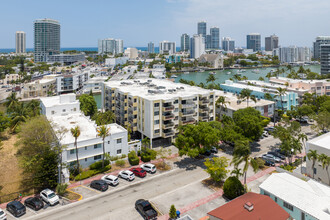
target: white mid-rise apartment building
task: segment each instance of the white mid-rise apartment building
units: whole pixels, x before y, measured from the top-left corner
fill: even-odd
[[[195,35],[191,38],[190,45],[190,57],[193,58],[197,59],[198,58],[203,54],[205,53],[205,40],[203,36],[201,35]]]
[[[108,38],[106,39],[102,39],[98,40],[98,53],[101,54],[105,54],[110,53],[114,55],[117,54],[123,53],[124,50],[123,45],[123,40],[119,39]]]
[[[88,71],[85,71],[81,72],[67,74],[63,74],[56,77],[56,81],[57,93],[60,94],[74,92],[79,90],[83,88],[83,86],[84,82],[88,81],[88,80],[90,76],[90,72]]]
[[[76,163],[76,149],[74,144],[75,140],[69,129],[79,126],[80,130],[80,135],[77,140],[78,154],[79,162],[82,168],[86,168],[91,164],[102,159],[103,157],[103,150],[102,146],[103,142],[102,138],[98,136],[97,130],[97,126],[94,121],[87,117],[79,110],[80,104],[75,94],[66,94],[64,95],[42,98],[41,99],[41,113],[46,116],[51,123],[51,125],[61,145],[67,147],[63,150],[62,157],[62,163],[72,166]],[[123,154],[127,154],[132,150],[139,150],[141,145],[139,141],[128,142],[126,129],[119,125],[114,123],[114,124],[105,125],[109,128],[110,135],[105,138],[105,152],[110,154],[112,156],[120,156]],[[69,173],[67,168],[63,168],[62,172],[65,182],[68,182]]]
[[[172,139],[177,134],[179,125],[193,124],[199,121],[211,121],[215,120],[215,102],[214,91],[209,90],[161,79],[143,79],[137,80],[114,81],[104,82],[104,86],[102,94],[103,106],[105,110],[110,110],[114,112],[116,116],[116,122],[124,126],[130,124],[133,132],[137,132],[143,136],[146,136],[152,140],[160,138]]]
[[[176,44],[175,42],[163,41],[159,43],[159,53],[162,54],[168,54],[170,55],[175,53],[176,51]]]
[[[311,56],[312,56],[310,48],[306,47],[302,47],[291,46],[287,47],[280,47],[276,49],[273,51],[273,55],[274,55],[278,56],[281,62],[284,63],[289,63],[306,62],[310,62],[311,60]]]

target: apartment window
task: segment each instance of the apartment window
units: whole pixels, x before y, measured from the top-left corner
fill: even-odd
[[[197,97],[193,98],[193,101],[196,101],[197,99]]]
[[[326,90],[330,90],[330,86],[326,86]]]
[[[63,108],[62,112],[66,112],[65,108],[64,110]]]
[[[122,143],[122,139],[117,139],[117,144]]]
[[[174,104],[177,104],[178,102],[178,100],[176,100],[175,99]]]
[[[71,149],[73,150],[70,150],[70,154],[74,154],[75,153],[75,149]]]
[[[303,212],[301,212],[301,220],[305,220],[305,213]]]
[[[86,161],[84,162],[87,162],[87,158],[83,159]]]
[[[158,130],[157,128],[154,132],[155,134],[159,134],[160,132],[159,128]]]
[[[118,149],[117,152],[117,154],[121,154],[122,150],[120,149]]]
[[[85,150],[87,150],[87,147],[85,147]]]
[[[55,111],[51,111],[51,114],[54,115],[55,113]]]
[[[154,114],[154,116],[158,116],[159,115],[159,111],[155,111]]]
[[[101,155],[96,155],[98,156],[94,156],[94,160],[98,160],[101,159]]]
[[[159,120],[155,120],[155,125],[158,125],[160,121]]]
[[[76,108],[74,108],[73,111],[76,111]]]
[[[277,202],[277,197],[275,197],[275,202]]]
[[[180,110],[177,108],[175,108],[174,112],[178,112]]]
[[[211,100],[213,97],[213,95],[210,95]]]
[[[265,191],[264,191],[264,195],[269,196],[271,195],[267,192]]]
[[[134,102],[137,102],[137,99],[135,97]]]
[[[95,144],[94,147],[94,149],[101,148],[101,145],[99,144]]]
[[[159,107],[160,103],[154,103],[154,107]]]
[[[108,141],[108,144],[110,144],[110,141]]]
[[[175,120],[178,120],[178,116],[177,117],[176,115]]]
[[[284,201],[283,204],[283,206],[292,211],[293,211],[293,206],[288,203]]]
[[[317,174],[317,170],[318,169],[314,168],[314,175]]]

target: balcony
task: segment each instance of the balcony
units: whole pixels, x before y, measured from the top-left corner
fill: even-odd
[[[193,110],[188,111],[180,112],[179,116],[180,114],[180,117],[185,116],[191,115],[195,113],[195,111]]]
[[[163,115],[163,120],[169,120],[174,119],[175,115],[174,117],[174,114],[170,113],[171,114],[167,114]]]
[[[182,120],[182,124],[184,125],[189,124],[191,124],[195,123],[195,119],[193,118],[188,118],[190,119]]]
[[[170,128],[174,126],[174,123],[172,122],[167,122],[169,123],[164,123],[162,126],[163,129]]]
[[[165,137],[173,136],[175,134],[173,130],[171,129],[165,129],[167,130],[163,130],[163,132],[162,136]]]
[[[209,108],[208,107],[203,105],[204,106],[200,106],[199,111],[200,112],[204,112],[209,111]]]
[[[163,111],[170,111],[174,110],[174,105],[165,105],[167,106],[163,106],[162,110],[163,108]]]

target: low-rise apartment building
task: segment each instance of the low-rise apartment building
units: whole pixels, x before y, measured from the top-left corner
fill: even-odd
[[[92,90],[92,93],[101,93],[102,91],[102,83],[109,77],[94,77],[96,78],[91,78],[87,81],[83,83],[83,89],[82,93],[87,94],[91,92]]]
[[[234,82],[230,80],[226,80],[225,83],[220,85],[221,88],[226,92],[230,92],[236,94],[240,94],[243,89],[248,89],[252,91],[251,95],[253,95],[258,99],[265,99],[265,94],[268,93],[273,97],[276,103],[276,108],[278,109],[282,109],[282,102],[284,111],[291,110],[293,106],[294,107],[298,106],[299,102],[298,101],[298,94],[294,92],[286,92],[286,94],[282,97],[282,101],[281,103],[281,98],[276,94],[276,90],[277,89],[260,87],[252,85],[247,85],[240,83],[234,83]]]
[[[52,95],[56,93],[56,78],[52,75],[48,75],[50,76],[44,76],[42,79],[33,81],[25,84],[23,90],[22,89],[22,94],[23,98],[46,97],[44,96],[47,96]]]
[[[116,115],[116,122],[124,126],[131,125],[132,131],[152,139],[164,138],[171,140],[177,134],[179,125],[193,124],[199,121],[211,121],[215,120],[215,102],[214,91],[208,90],[179,83],[175,83],[171,81],[159,79],[142,79],[140,80],[134,80],[114,81],[104,82],[104,86],[102,94],[103,105],[104,109],[113,111]]]
[[[260,190],[260,194],[267,195],[272,199],[279,205],[287,212],[289,213],[292,219],[311,220],[323,220],[330,219],[330,188],[327,186],[312,180],[305,181],[290,174],[286,173],[274,173],[270,176],[259,186]]]
[[[41,113],[46,116],[51,123],[51,125],[57,137],[59,142],[62,146],[66,146],[62,153],[62,163],[72,166],[76,163],[76,149],[74,145],[75,140],[69,129],[79,126],[80,130],[80,135],[77,140],[78,154],[79,162],[82,168],[86,168],[91,164],[102,159],[103,157],[103,150],[102,146],[103,142],[102,138],[98,136],[97,130],[97,125],[90,118],[85,116],[79,109],[80,105],[79,101],[76,98],[75,94],[67,94],[63,95],[43,98],[41,98]],[[126,129],[119,125],[114,123],[114,124],[105,125],[109,128],[110,135],[105,138],[105,152],[112,156],[120,156],[123,154],[127,154],[132,150],[139,150],[141,146],[140,141],[128,142]],[[68,180],[68,168],[63,168],[62,173],[67,183]]]
[[[56,77],[56,81],[57,87],[56,85],[57,91],[57,93],[60,94],[69,93],[77,91],[83,88],[83,86],[84,82],[88,81],[88,80],[90,76],[90,72],[88,71],[83,71],[85,72],[80,72],[67,74],[63,74]]]
[[[215,92],[215,101],[217,101],[220,96],[224,97],[226,103],[222,106],[223,105],[216,106],[216,116],[221,119],[223,114],[224,115],[231,117],[233,117],[234,112],[244,108],[251,107],[257,110],[261,113],[262,116],[269,117],[273,117],[275,108],[275,103],[272,101],[267,100],[258,98],[255,102],[251,100],[247,103],[247,100],[244,101],[240,99],[238,95],[231,93],[218,90],[214,90]]]
[[[307,157],[306,160],[306,171],[308,176],[310,177],[314,177],[315,180],[322,182],[325,184],[330,185],[330,170],[325,167],[323,168],[322,164],[323,163],[317,160],[315,164],[313,169],[313,160]],[[306,152],[309,152],[309,150],[316,150],[318,155],[323,154],[324,154],[330,157],[330,133],[327,133],[308,141],[306,144]]]
[[[288,85],[288,89],[296,90],[298,94],[301,90],[305,91],[309,93],[315,93],[318,95],[330,95],[330,81],[326,80],[312,80],[292,79],[284,77],[272,77],[268,80],[272,83],[278,85],[283,85],[287,84]]]

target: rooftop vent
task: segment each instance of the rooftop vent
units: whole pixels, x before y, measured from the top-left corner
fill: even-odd
[[[251,202],[247,202],[244,204],[244,208],[248,210],[249,212],[253,211],[254,207],[252,203]]]
[[[148,83],[152,82],[152,80],[147,80]]]

